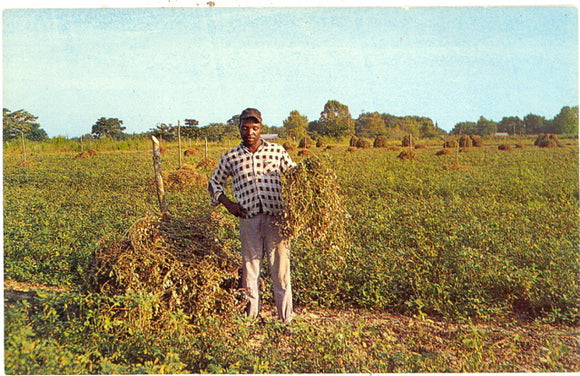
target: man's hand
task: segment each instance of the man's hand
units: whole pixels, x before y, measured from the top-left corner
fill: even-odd
[[[237,217],[245,217],[247,213],[245,209],[243,209],[239,203],[235,203],[230,200],[225,194],[222,194],[219,198],[219,200],[226,208],[231,214]]]

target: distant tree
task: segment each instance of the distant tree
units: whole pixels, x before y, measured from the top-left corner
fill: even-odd
[[[180,128],[182,129],[180,131],[182,136],[191,139],[195,139],[199,137],[201,132],[200,133],[199,123],[197,120],[193,119],[185,119],[184,122],[184,126]]]
[[[524,132],[524,123],[519,117],[515,116],[510,117],[504,117],[498,124],[498,132],[506,132],[512,135]]]
[[[25,137],[29,140],[34,141],[40,141],[47,140],[48,136],[45,130],[41,128],[32,128],[27,132]]]
[[[387,128],[401,128],[403,124],[404,123],[402,118],[389,114],[384,113],[380,115],[383,119]]]
[[[329,136],[337,139],[350,136],[354,134],[354,121],[351,116],[348,106],[345,105],[335,100],[329,100],[325,105],[318,122],[312,123],[312,130],[309,124],[309,130],[317,133],[323,136]]]
[[[158,123],[155,128],[151,129],[151,134],[155,136],[156,138],[171,142],[177,139],[177,128],[171,124],[162,123]]]
[[[566,106],[561,109],[559,114],[554,117],[553,122],[553,132],[556,133],[563,134],[578,135],[578,122],[579,110],[578,106],[571,107]]]
[[[280,136],[278,137],[285,138],[287,137],[286,130],[283,126],[270,126],[269,129],[269,133],[276,134]]]
[[[240,116],[238,113],[237,115],[233,115],[225,124],[232,125],[239,127],[240,125]]]
[[[101,117],[92,127],[91,134],[96,138],[110,137],[116,140],[124,139],[125,135],[123,131],[127,128],[122,125],[123,121],[116,118],[109,118]]]
[[[300,114],[297,110],[292,110],[289,115],[288,118],[283,121],[283,127],[286,133],[286,136],[290,138],[295,141],[303,139],[307,134],[308,121],[307,117]]]
[[[482,136],[492,136],[496,134],[498,129],[498,124],[492,120],[487,120],[484,116],[480,116],[480,118],[477,123],[476,126],[476,132],[470,134],[472,135],[476,134]]]
[[[475,134],[475,133],[477,125],[475,122],[464,121],[466,122],[461,122],[457,123],[451,131],[450,134],[454,135],[463,134]]]
[[[9,109],[3,108],[3,138],[5,142],[12,139],[24,137],[26,139],[33,141],[41,141],[48,138],[47,134],[36,121],[39,118],[24,110],[20,110],[12,112]]]
[[[215,123],[211,123],[208,125],[200,128],[200,137],[207,137],[208,141],[221,141],[225,139],[234,139],[239,138],[239,126],[233,124]]]
[[[538,134],[544,132],[545,121],[545,117],[532,114],[529,114],[524,117],[523,121],[526,134]]]
[[[358,118],[355,122],[355,134],[360,137],[373,138],[379,135],[385,135],[387,132],[387,128],[383,119],[381,115],[377,111],[372,113],[364,113],[360,114]]]

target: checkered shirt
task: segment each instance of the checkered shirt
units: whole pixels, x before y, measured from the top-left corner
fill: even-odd
[[[247,213],[247,219],[261,212],[275,215],[280,213],[283,207],[282,188],[280,172],[284,172],[295,165],[286,151],[282,146],[262,140],[262,143],[255,153],[251,153],[242,143],[224,154],[210,180],[209,184],[212,195],[212,205],[218,205],[220,195],[224,193],[224,186],[228,177],[232,175],[235,196],[237,201]]]

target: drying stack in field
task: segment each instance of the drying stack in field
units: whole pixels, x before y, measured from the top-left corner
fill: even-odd
[[[210,158],[205,158],[199,162],[196,166],[196,168],[200,169],[201,168],[214,168],[217,166],[218,162]]]
[[[97,153],[97,151],[93,149],[89,149],[87,150],[82,152],[76,155],[75,158],[80,158],[82,159],[91,157],[96,155]]]
[[[166,312],[175,312],[179,310],[192,315],[225,314],[241,308],[245,301],[245,297],[238,288],[239,262],[237,255],[229,253],[217,240],[216,228],[227,225],[228,218],[216,212],[207,212],[193,218],[177,218],[165,216],[151,216],[140,219],[120,239],[102,240],[93,254],[87,280],[90,291],[111,295],[122,295],[128,293],[150,294],[156,297],[156,307],[160,315]]]
[[[417,156],[417,155],[413,149],[405,148],[407,149],[402,150],[400,154],[396,157],[403,160],[408,159],[408,160],[412,160],[416,158]]]
[[[285,206],[282,227],[285,236],[290,237],[305,235],[316,241],[323,241],[329,244],[341,244],[345,239],[345,233],[344,226],[348,215],[341,195],[336,176],[332,171],[325,167],[319,158],[312,156],[301,161],[293,168],[283,174],[283,194],[285,201]]]
[[[168,187],[175,186],[182,187],[196,185],[206,185],[208,181],[207,176],[197,170],[194,166],[184,163],[181,167],[175,170],[163,171],[162,176],[164,181]]]
[[[385,148],[389,146],[388,143],[388,138],[384,135],[377,135],[373,143],[373,147],[378,148]]]
[[[536,139],[534,143],[534,145],[544,148],[547,148],[562,147],[562,145],[557,136],[552,134],[540,134]]]

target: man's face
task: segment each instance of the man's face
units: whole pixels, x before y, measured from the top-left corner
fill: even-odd
[[[253,118],[246,118],[241,121],[240,130],[241,137],[243,141],[246,146],[251,146],[256,144],[260,141],[262,126],[257,119]]]

